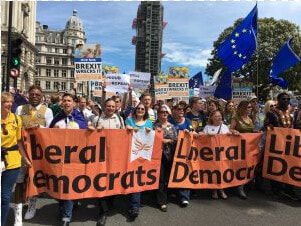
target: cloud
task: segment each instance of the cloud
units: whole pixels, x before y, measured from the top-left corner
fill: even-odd
[[[211,55],[211,50],[209,49],[196,48],[195,46],[191,46],[184,44],[176,42],[172,42],[170,43],[164,43],[163,48],[163,52],[167,54],[166,55],[163,59],[163,61],[174,63],[185,66],[200,67],[204,67],[207,65],[207,61],[208,59]]]

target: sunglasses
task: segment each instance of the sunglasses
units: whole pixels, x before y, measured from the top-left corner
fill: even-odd
[[[160,113],[164,114],[168,114],[168,111],[160,111]]]
[[[137,110],[140,110],[145,111],[145,109],[143,108],[137,108]]]
[[[8,135],[8,131],[6,127],[6,124],[2,123],[4,124],[1,124],[1,128],[3,129],[3,133],[4,135]]]
[[[276,105],[270,105],[270,107],[276,107]]]

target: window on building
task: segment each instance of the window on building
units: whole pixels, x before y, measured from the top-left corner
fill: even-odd
[[[74,78],[74,70],[71,70],[71,78]]]
[[[67,54],[67,49],[63,49],[63,53],[66,54]]]
[[[47,52],[50,53],[52,52],[52,48],[51,47],[47,47]]]
[[[74,47],[76,40],[75,39],[72,39],[72,44]]]
[[[39,67],[37,70],[37,75],[40,76],[41,76],[41,69]]]
[[[59,48],[55,48],[55,53],[59,53]]]
[[[59,70],[55,69],[54,70],[54,77],[58,77],[59,75]]]
[[[40,82],[41,81],[37,80],[35,81],[35,85],[40,86]]]
[[[50,81],[46,81],[46,90],[50,90]]]
[[[59,82],[54,82],[54,89],[59,90],[60,86],[59,88],[60,85]]]
[[[59,65],[59,58],[55,58],[54,60],[54,64],[57,65]]]
[[[46,64],[50,65],[52,60],[51,61],[51,57],[46,57]]]
[[[51,69],[46,69],[46,75],[47,77],[51,77]]]
[[[62,58],[62,65],[67,65],[67,58]]]
[[[70,83],[70,89],[71,91],[74,87],[74,83]]]
[[[61,82],[61,90],[66,90],[66,82]]]
[[[71,65],[74,65],[74,60],[75,59],[71,60]]]
[[[67,71],[66,70],[62,70],[62,77],[66,78],[67,76]]]

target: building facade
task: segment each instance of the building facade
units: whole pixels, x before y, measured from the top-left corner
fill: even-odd
[[[139,6],[137,13],[137,18],[134,19],[132,28],[136,30],[136,36],[133,37],[132,44],[136,45],[135,66],[135,71],[147,72],[151,73],[152,77],[158,75],[161,71],[161,59],[163,55],[162,52],[162,44],[163,30],[166,24],[163,21],[163,15],[164,11],[163,7],[159,1],[143,1]]]
[[[84,27],[81,19],[79,18],[76,10],[74,10],[72,16],[66,21],[65,29],[59,30],[49,29],[47,25],[42,25],[38,22],[36,22],[36,42],[35,44],[38,51],[36,62],[37,72],[35,82],[35,84],[40,85],[45,94],[49,94],[50,95],[59,92],[64,92],[74,90],[76,90],[76,94],[81,95],[86,95],[86,85],[82,83],[75,84],[74,73],[74,59],[72,55],[75,45],[80,43],[84,44],[86,41]]]
[[[28,89],[30,85],[34,84],[34,80],[36,72],[35,61],[37,50],[35,46],[35,38],[36,4],[38,4],[34,1],[13,1],[11,37],[14,39],[18,38],[22,39],[22,46],[21,63],[19,75],[17,79],[17,87],[20,91],[24,91]],[[2,84],[5,85],[7,72],[7,59],[8,49],[7,45],[8,41],[7,36],[8,36],[9,14],[9,1],[1,1],[1,64],[1,68]],[[10,77],[10,86],[13,87],[14,79]]]

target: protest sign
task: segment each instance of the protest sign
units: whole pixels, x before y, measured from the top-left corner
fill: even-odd
[[[259,153],[258,142],[261,134],[241,134],[240,136],[228,135],[216,135],[212,136],[208,135],[202,135],[194,139],[192,134],[188,134],[181,131],[179,136],[172,169],[169,182],[169,188],[212,189],[218,189],[242,185],[245,184],[254,178],[254,172],[259,160]]]
[[[123,93],[128,92],[128,90],[130,82],[130,76],[127,74],[107,74],[105,78],[106,84],[106,91],[109,92],[114,92]]]
[[[96,197],[100,197],[138,192],[154,189],[158,188],[162,150],[162,133],[140,131],[134,135],[125,130],[108,130],[89,132],[85,130],[51,129],[36,129],[25,134],[27,150],[32,166],[29,170],[29,179],[27,193],[28,197],[35,196],[41,193],[45,192],[54,198],[66,200],[71,200]],[[122,139],[115,139],[118,137],[122,137]]]
[[[198,97],[206,99],[205,98],[212,96],[214,96],[214,91],[215,93],[216,86],[200,86],[199,89]]]
[[[100,44],[77,44],[74,51],[73,56],[74,56],[75,76],[75,80],[78,81],[90,81],[102,79],[102,73],[101,52],[101,48]]]
[[[97,80],[99,81],[93,81],[89,82],[91,83],[91,91],[93,92],[93,96],[98,97],[102,97],[102,85],[103,81],[101,80]]]
[[[301,187],[301,134],[300,130],[283,128],[276,128],[276,127],[272,130],[268,130],[265,151],[263,169],[263,177],[273,180]]]
[[[135,89],[139,89],[146,90],[150,84],[151,73],[137,72],[129,72],[130,78],[130,82],[133,88]]]
[[[155,92],[155,96],[157,100],[163,100],[173,98],[189,98],[189,79],[185,77],[186,78],[175,77],[171,75],[160,74],[160,75],[154,77]]]

